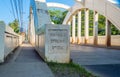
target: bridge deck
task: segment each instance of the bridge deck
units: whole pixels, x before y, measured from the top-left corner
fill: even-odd
[[[111,49],[101,48],[93,47],[83,46],[75,45],[71,45],[71,57],[73,60],[73,62],[81,65],[87,69],[88,70],[92,72],[101,77],[120,77],[120,50]]]
[[[33,47],[29,44],[23,44],[16,52],[13,58],[10,59],[7,63],[0,65],[0,77],[54,77],[48,66],[46,65],[35,51]]]

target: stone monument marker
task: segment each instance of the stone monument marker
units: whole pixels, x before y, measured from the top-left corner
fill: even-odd
[[[51,25],[46,25],[46,31],[45,35],[46,33],[45,37],[46,41],[45,42],[45,52],[46,50],[45,54],[47,61],[57,62],[62,63],[68,63],[70,60],[70,54],[69,45],[70,47],[69,40],[69,26],[65,25],[55,25],[49,24]]]

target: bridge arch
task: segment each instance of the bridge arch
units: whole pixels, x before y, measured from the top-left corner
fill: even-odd
[[[110,2],[106,0],[85,0],[81,2],[81,0],[79,3],[79,0],[76,0],[76,2],[74,6],[70,8],[70,9],[65,18],[63,22],[63,24],[67,24],[68,22],[71,18],[79,9],[86,8],[90,9],[99,13],[104,16],[120,30],[120,21],[119,23],[120,17],[120,8]]]
[[[55,7],[62,8],[68,10],[70,9],[70,6],[64,4],[52,2],[48,2],[47,5],[49,7]]]
[[[70,8],[69,11],[66,16],[63,22],[63,24],[67,24],[72,25],[72,32],[71,36],[72,34],[71,41],[72,43],[76,43],[80,44],[81,42],[79,41],[84,40],[84,44],[88,44],[91,40],[90,41],[91,37],[89,35],[89,10],[93,10],[94,14],[93,17],[94,15],[94,20],[93,24],[94,22],[93,29],[93,34],[94,34],[92,38],[92,44],[97,45],[99,41],[97,40],[99,39],[98,34],[98,16],[99,14],[104,16],[106,19],[106,23],[105,27],[107,28],[105,28],[106,34],[104,40],[105,40],[105,44],[106,46],[110,46],[111,44],[111,29],[110,25],[111,23],[120,30],[120,21],[119,23],[120,17],[120,8],[110,2],[106,0],[76,0],[76,1],[75,5]],[[84,9],[85,15],[85,26],[84,24],[85,31],[84,29],[85,33],[84,38],[82,38],[81,33],[81,10]],[[77,28],[78,26],[77,33],[77,39],[76,36],[76,15],[78,16],[77,21]]]

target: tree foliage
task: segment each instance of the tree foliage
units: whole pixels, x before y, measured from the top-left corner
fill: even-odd
[[[0,21],[0,23],[4,23],[4,21]]]
[[[62,24],[63,21],[67,13],[67,11],[55,10],[49,10],[50,18],[51,16],[51,21],[55,23],[53,24]]]
[[[18,20],[15,19],[13,22],[9,23],[9,26],[15,31],[13,32],[19,33],[19,24]]]

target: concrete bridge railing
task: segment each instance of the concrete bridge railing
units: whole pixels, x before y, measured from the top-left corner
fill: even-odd
[[[120,46],[120,35],[112,35],[111,38],[111,46]],[[89,42],[85,43],[85,38],[86,37],[82,36],[80,42],[80,44],[84,44],[93,45],[94,43],[94,37],[93,36],[89,36],[88,41]],[[105,40],[106,42],[106,36],[98,36],[98,45],[102,45],[105,46],[106,45]],[[77,38],[76,36],[75,42],[77,45],[78,41]],[[70,37],[70,41],[72,44],[72,37]]]
[[[23,37],[15,33],[11,27],[5,25],[4,23],[0,23],[0,63],[5,61],[3,60],[16,48],[20,45],[21,45],[23,41]]]

